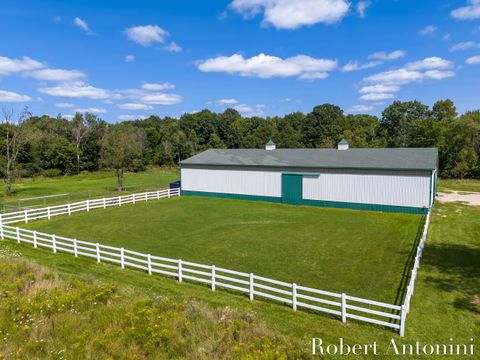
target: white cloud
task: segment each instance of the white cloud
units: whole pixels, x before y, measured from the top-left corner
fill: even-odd
[[[124,32],[129,40],[130,40],[144,46],[149,46],[155,43],[164,43],[166,38],[169,36],[169,32],[161,28],[157,25],[145,25],[143,26],[136,26],[125,29]]]
[[[417,81],[422,79],[422,74],[417,71],[412,71],[402,68],[394,70],[387,71],[376,74],[369,76],[364,79],[367,82],[387,84],[405,84],[410,82]]]
[[[380,65],[387,61],[395,60],[405,56],[407,52],[400,50],[396,50],[389,53],[382,51],[374,53],[369,55],[368,58],[373,60],[363,64],[356,61],[351,61],[341,68],[342,71],[347,72],[362,70],[372,68]]]
[[[432,34],[436,32],[437,31],[437,27],[433,25],[429,25],[419,31],[420,34],[425,36],[426,35]]]
[[[279,57],[267,55],[262,53],[250,58],[244,58],[241,54],[236,54],[229,56],[220,56],[215,58],[211,58],[197,63],[198,69],[204,72],[223,72],[231,74],[238,74],[242,76],[265,78],[294,76],[305,79],[323,78],[327,76],[326,72],[333,70],[337,67],[337,60],[321,59],[314,58],[304,55],[299,55],[283,59]]]
[[[74,104],[70,103],[57,103],[56,102],[55,107],[60,108],[71,108],[75,106]]]
[[[118,120],[124,121],[135,120],[142,120],[146,118],[146,116],[142,115],[131,115],[123,114],[118,116]]]
[[[478,56],[473,56],[468,58],[466,61],[467,64],[473,65],[480,64],[480,55],[476,55]]]
[[[75,115],[71,114],[62,114],[62,117],[68,120],[72,120],[73,119]]]
[[[0,56],[0,76],[4,76],[9,75],[12,73],[16,73],[34,70],[39,69],[44,67],[45,65],[37,61],[25,56],[20,59],[14,59],[2,56]]]
[[[77,70],[52,69],[43,69],[30,72],[25,75],[32,78],[37,80],[58,82],[71,81],[78,80],[86,77],[85,74]]]
[[[240,113],[245,116],[261,116],[265,115],[263,110],[266,106],[262,104],[258,104],[253,106],[246,104],[239,104],[235,106],[234,105],[234,109],[238,111]]]
[[[370,59],[374,59],[387,61],[394,60],[404,57],[406,54],[406,52],[401,50],[396,50],[389,53],[382,51],[371,54],[368,56]]]
[[[73,21],[73,24],[87,33],[87,34],[92,35],[93,33],[89,27],[88,23],[84,20],[78,17],[75,17]]]
[[[400,90],[400,85],[403,85],[414,82],[420,82],[424,80],[439,80],[455,76],[454,72],[446,69],[453,65],[453,62],[437,57],[430,57],[422,60],[408,63],[403,67],[393,70],[383,72],[369,76],[363,79],[364,82],[374,83],[374,85],[362,87],[358,93],[363,94],[359,99],[370,101],[377,101],[389,99],[396,97],[393,93]]]
[[[353,113],[362,113],[369,112],[373,110],[374,106],[361,104],[362,105],[353,105],[348,111],[348,112]]]
[[[63,19],[59,16],[54,16],[53,19],[54,23],[60,23],[62,20]]]
[[[135,56],[133,55],[128,55],[125,57],[125,61],[127,62],[131,62],[135,61]]]
[[[94,87],[78,80],[77,82],[67,83],[62,83],[55,86],[49,87],[43,87],[38,89],[38,91],[49,95],[58,97],[75,98],[104,99],[109,99],[113,94],[108,90]]]
[[[84,113],[101,114],[107,113],[107,110],[103,108],[98,108],[93,107],[89,108],[79,108],[75,109],[75,112]]]
[[[356,8],[357,14],[362,18],[364,18],[366,16],[366,12],[367,8],[371,5],[371,1],[369,0],[362,0],[357,3]]]
[[[144,103],[154,105],[172,105],[180,103],[182,101],[182,97],[180,95],[174,94],[157,93],[153,93],[141,97],[140,100]]]
[[[396,85],[391,85],[375,84],[377,85],[366,86],[362,87],[359,91],[359,93],[363,94],[372,93],[387,93],[396,92],[400,90],[400,87]]]
[[[375,67],[383,63],[383,61],[371,61],[367,63],[363,64],[361,64],[355,61],[351,61],[341,68],[342,71],[347,72],[362,70]]]
[[[173,41],[168,45],[163,48],[163,49],[170,52],[180,52],[182,51],[182,47],[181,47]]]
[[[216,101],[215,103],[219,106],[224,106],[238,104],[238,100],[237,100],[233,98],[230,98],[226,99],[221,99]]]
[[[272,25],[278,29],[294,29],[303,26],[313,25],[318,23],[331,24],[338,22],[347,15],[350,5],[349,1],[343,0],[234,0],[229,7],[246,17],[251,18],[263,12],[263,23]]]
[[[169,89],[174,89],[175,87],[176,86],[172,84],[167,82],[168,83],[143,83],[141,86],[142,89],[149,90],[157,91]]]
[[[468,1],[469,5],[462,7],[456,9],[451,12],[451,16],[456,19],[461,20],[470,20],[479,19],[480,17],[480,0],[470,0]]]
[[[439,57],[430,57],[419,61],[407,63],[406,68],[410,70],[436,69],[442,69],[451,67],[453,64],[452,62]]]
[[[308,72],[301,74],[299,77],[299,79],[304,80],[311,81],[319,79],[324,79],[328,77],[329,76],[327,72]]]
[[[460,51],[467,50],[473,48],[479,47],[480,45],[473,41],[468,41],[466,42],[461,42],[454,45],[450,48],[450,51]]]
[[[445,34],[442,38],[442,40],[447,41],[451,39],[451,35],[452,34],[449,33]]]
[[[32,100],[31,96],[23,95],[11,91],[1,90],[0,90],[0,102],[12,103],[23,102],[28,102]]]
[[[432,70],[428,70],[430,71],[427,71],[423,74],[425,78],[426,79],[441,80],[447,78],[456,76],[454,75],[456,74],[452,71]]]
[[[391,99],[395,97],[395,95],[394,94],[386,93],[369,93],[371,94],[366,94],[361,96],[360,99],[368,101],[378,101],[382,100]]]
[[[121,104],[118,104],[117,107],[121,109],[128,110],[149,110],[153,109],[153,107],[149,105],[138,103],[125,103]]]

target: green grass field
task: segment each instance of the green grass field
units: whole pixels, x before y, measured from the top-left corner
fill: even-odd
[[[0,211],[13,211],[18,207],[25,206],[27,207],[48,205],[88,199],[101,196],[113,196],[119,193],[116,190],[117,180],[113,171],[101,171],[97,172],[85,172],[78,175],[57,177],[53,178],[37,177],[20,179],[13,184],[13,195],[8,197],[5,194],[5,186],[4,182],[0,182]],[[157,189],[164,188],[171,182],[179,179],[179,170],[173,169],[152,168],[142,172],[125,174],[124,185],[126,189],[126,193],[138,192]],[[40,198],[46,196],[53,196],[49,198]],[[61,194],[68,194],[64,196],[56,196]]]
[[[131,302],[135,303],[146,296],[165,298],[180,303],[195,301],[211,311],[221,311],[228,308],[235,312],[248,314],[254,318],[253,322],[265,327],[269,333],[283,339],[286,344],[290,342],[298,343],[308,353],[312,336],[322,338],[325,344],[338,343],[340,336],[348,344],[378,342],[381,359],[399,359],[394,355],[384,355],[392,337],[400,344],[449,343],[451,337],[457,342],[469,343],[472,338],[478,354],[480,331],[480,225],[480,208],[457,204],[437,204],[434,208],[430,229],[413,297],[411,310],[407,317],[406,338],[400,338],[394,331],[373,325],[351,321],[344,325],[337,319],[324,314],[313,314],[301,311],[294,312],[287,307],[263,301],[250,302],[243,296],[221,291],[212,292],[207,287],[186,283],[179,284],[171,279],[158,276],[149,276],[142,272],[128,269],[122,270],[117,266],[101,263],[60,253],[54,255],[50,251],[34,249],[27,245],[10,242],[0,242],[0,257],[9,257],[11,253],[20,253],[20,257],[49,268],[64,281],[101,281],[116,285],[120,291],[127,292]],[[112,335],[108,321],[96,321],[106,317],[101,308],[90,312],[87,318],[67,317],[45,322],[41,327],[53,326],[55,331],[46,345],[48,349],[65,349],[70,358],[81,358],[83,350],[88,347],[95,355],[103,357],[105,340],[98,344],[96,334]],[[91,334],[63,325],[72,320],[80,330],[88,327],[93,320],[97,329]],[[7,344],[16,350],[23,347],[14,338],[0,347],[0,354]],[[357,356],[329,357],[347,359],[371,359],[371,356]],[[202,343],[202,335],[189,333],[198,343]],[[33,357],[42,357],[41,353],[32,351]],[[406,359],[418,359],[418,356],[401,356]],[[202,358],[217,358],[209,353]],[[140,336],[130,329],[130,336]],[[421,356],[425,359],[436,359],[437,357]],[[4,330],[4,320],[0,319],[0,324]],[[54,302],[57,295],[51,294],[51,298]],[[200,321],[204,313],[195,318]],[[69,340],[81,338],[83,342]],[[462,359],[461,355],[449,358]],[[112,357],[116,347],[111,348]],[[2,306],[0,313],[6,312]]]
[[[292,358],[304,355],[295,350],[297,345],[308,354],[311,337],[322,338],[325,344],[338,343],[340,337],[348,344],[378,342],[381,359],[399,359],[394,355],[385,353],[392,337],[400,344],[449,344],[451,337],[457,343],[475,344],[477,358],[480,343],[480,208],[457,203],[441,204],[437,202],[434,207],[430,229],[407,322],[405,338],[401,338],[392,330],[351,320],[343,325],[337,317],[300,311],[294,312],[287,307],[264,301],[250,302],[242,295],[221,291],[213,292],[206,287],[186,282],[179,284],[174,280],[112,265],[60,253],[56,254],[9,241],[0,241],[1,281],[2,294],[13,289],[20,294],[1,298],[0,315],[0,358],[83,358],[87,356],[99,358],[145,358],[152,357],[149,340],[158,341],[158,333],[152,331],[158,322],[127,322],[118,315],[120,310],[139,311],[138,304],[148,304],[141,308],[141,313],[162,316],[161,330],[175,334],[162,340],[162,345],[172,357],[208,359],[225,357],[208,347],[223,340],[228,346],[219,349],[234,349],[237,357],[260,357],[258,349],[266,346],[264,358],[277,358],[286,353]],[[149,249],[156,249],[159,254],[168,250],[172,257],[186,258],[183,254],[191,255],[193,260],[208,262],[208,256],[220,251],[214,247],[211,253],[199,253],[189,246],[188,239],[202,239],[212,225],[208,220],[228,217],[234,219],[219,231],[227,236],[217,236],[225,246],[241,224],[249,227],[251,231],[262,232],[262,239],[269,239],[273,244],[266,242],[260,245],[296,274],[321,282],[324,271],[337,275],[347,276],[351,288],[362,290],[366,282],[366,293],[385,286],[387,266],[377,263],[365,252],[362,261],[368,266],[358,267],[361,262],[357,250],[349,248],[341,262],[339,253],[347,244],[342,235],[349,231],[351,238],[357,239],[361,230],[359,225],[369,219],[375,224],[370,233],[382,247],[369,250],[380,254],[393,245],[379,243],[380,233],[396,233],[391,223],[381,217],[385,214],[344,211],[355,216],[339,220],[340,210],[308,208],[322,213],[325,218],[309,217],[310,226],[299,225],[295,230],[293,224],[306,214],[291,217],[268,208],[261,214],[248,208],[248,202],[238,202],[243,214],[232,212],[231,206],[217,207],[218,212],[200,205],[190,216],[191,226],[182,230],[158,216],[164,213],[161,203],[173,211],[172,205],[183,198],[85,213],[29,225],[42,226],[45,230],[60,220],[70,221],[76,232],[96,239],[89,220],[84,227],[75,222],[82,217],[99,216],[103,213],[118,217],[118,224],[125,228],[130,237],[122,239],[126,246],[143,244],[142,237],[152,237],[142,221],[135,234],[132,223],[139,222],[136,211],[129,211],[125,216],[115,215],[119,211],[160,206],[160,212],[148,211],[148,215],[155,224],[164,224],[163,234],[157,238],[157,244],[165,241],[166,246],[149,245]],[[86,306],[84,311],[75,314],[51,313],[37,314],[38,329],[26,330],[19,320],[17,307],[23,313],[34,299],[60,305],[66,290],[75,294],[102,292],[112,286],[116,288],[112,296],[107,290],[107,303]],[[275,246],[276,242],[304,229],[319,239],[328,228],[338,235],[337,251],[328,254],[324,251],[304,274],[293,265],[292,255],[303,266],[305,261],[295,249]],[[39,265],[47,269],[48,279],[52,279],[45,290],[39,286],[33,286],[39,291],[36,296],[24,296],[25,289],[18,287]],[[478,192],[476,181],[463,182],[439,183],[439,188]],[[259,221],[259,215],[264,216],[273,224],[283,223],[276,235],[264,230],[269,224]],[[195,312],[179,310],[172,304],[191,304],[199,304]],[[415,223],[403,220],[397,226],[406,232],[414,232]],[[274,261],[271,266],[264,266],[264,276],[279,272],[278,267]],[[229,269],[244,262],[232,257],[223,259]],[[170,303],[159,311],[152,299],[167,299]],[[186,232],[181,244],[171,240],[171,233]],[[215,315],[233,312],[227,326]],[[318,243],[298,242],[303,249],[319,249]],[[259,331],[267,336],[265,341],[244,334]],[[401,356],[406,359],[437,359],[435,356]],[[371,359],[371,356],[345,356],[329,358],[356,359]],[[26,260],[31,264],[26,270],[16,263]],[[245,252],[254,246],[248,241],[242,245]],[[343,265],[346,260],[357,266],[351,270]],[[99,235],[108,234],[109,220]],[[181,322],[182,333],[176,332],[178,318]],[[87,283],[79,288],[71,288],[79,281]],[[342,268],[331,270],[332,264],[342,264]],[[246,253],[237,250],[237,257],[244,258]],[[399,254],[398,265],[407,260]],[[40,336],[45,339],[44,345],[37,344]],[[393,292],[385,291],[382,296],[391,297]],[[277,209],[282,205],[264,204]],[[339,282],[331,285],[346,289]],[[408,256],[408,246],[404,246],[403,252]],[[354,283],[355,279],[362,279],[362,284]],[[278,340],[290,350],[280,347]],[[189,322],[185,329],[183,321]]]
[[[438,191],[450,191],[454,190],[455,191],[476,192],[480,192],[480,180],[470,179],[440,179],[438,183]]]
[[[401,301],[401,284],[424,219],[420,216],[319,208],[233,200],[192,197],[181,197],[81,213],[30,223],[26,227],[49,233],[125,248],[155,255],[214,265],[312,287],[397,304]]]

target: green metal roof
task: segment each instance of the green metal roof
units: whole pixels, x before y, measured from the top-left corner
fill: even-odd
[[[271,140],[273,139],[269,139],[269,140],[266,145],[275,145],[275,143]]]
[[[341,145],[348,145],[348,144],[347,140],[343,139],[341,139],[339,143]]]
[[[278,149],[274,150],[252,149],[210,149],[180,162],[181,166],[236,166],[298,168],[332,168],[410,170],[433,170],[437,168],[438,158],[438,148],[357,148],[348,150],[326,149]]]

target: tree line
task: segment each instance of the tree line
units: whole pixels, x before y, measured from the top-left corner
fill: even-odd
[[[381,117],[362,114],[346,114],[340,107],[330,104],[317,105],[310,113],[295,112],[281,117],[243,117],[235,109],[228,109],[220,113],[204,110],[196,113],[184,114],[179,118],[152,116],[145,119],[111,124],[90,113],[82,114],[78,113],[70,120],[63,117],[35,116],[26,110],[16,116],[12,111],[4,108],[0,128],[0,169],[7,186],[7,193],[11,192],[11,183],[17,177],[25,177],[38,175],[53,176],[78,173],[85,170],[113,169],[116,173],[121,191],[124,171],[141,171],[150,165],[175,166],[182,160],[209,148],[262,148],[269,138],[273,139],[279,148],[333,148],[343,137],[355,148],[402,147],[438,147],[440,157],[440,176],[451,178],[480,178],[480,111],[469,111],[459,116],[452,100],[436,101],[432,108],[417,101],[401,102],[397,100],[383,110]]]

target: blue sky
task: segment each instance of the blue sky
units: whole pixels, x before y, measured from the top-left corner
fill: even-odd
[[[227,106],[236,108],[244,115],[283,115],[297,110],[307,112],[315,105],[327,102],[341,106],[348,113],[358,112],[376,114],[394,100],[419,100],[429,105],[438,99],[452,98],[460,112],[480,108],[480,0],[351,0],[290,0],[170,1],[49,1],[3,0],[0,12],[0,102],[18,110],[27,105],[34,114],[71,115],[78,111],[91,111],[111,122],[156,114],[174,116],[207,108],[222,112]]]

